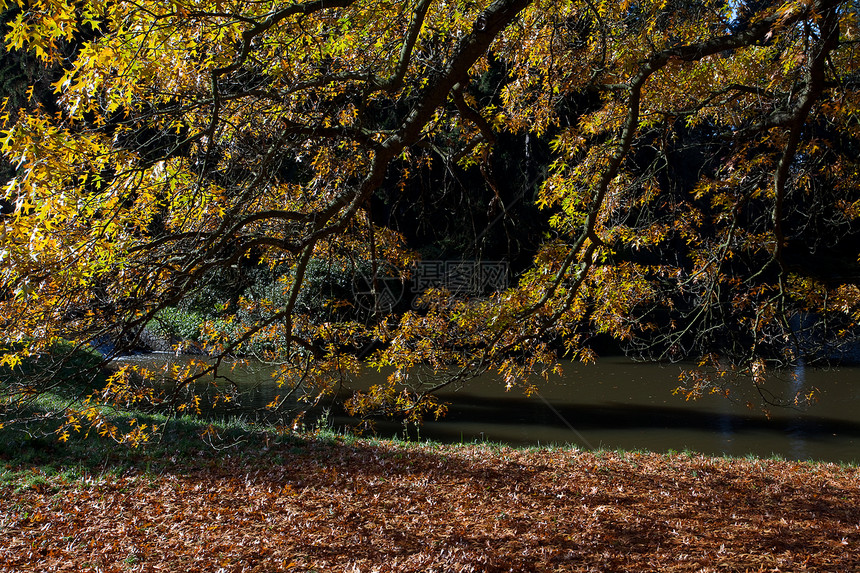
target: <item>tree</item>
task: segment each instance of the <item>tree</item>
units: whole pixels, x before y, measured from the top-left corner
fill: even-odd
[[[855,334],[858,315],[857,258],[857,11],[849,1],[747,2],[440,1],[316,0],[295,3],[176,0],[166,3],[37,0],[21,4],[5,38],[9,49],[25,49],[66,71],[56,83],[58,114],[39,107],[7,123],[2,149],[18,168],[5,193],[16,211],[4,220],[2,328],[7,368],[63,339],[82,347],[106,338],[127,349],[159,312],[193,295],[213,274],[248,263],[281,270],[276,296],[238,299],[244,322],[231,315],[204,328],[202,347],[215,359],[170,374],[186,384],[206,374],[227,375],[224,358],[277,339],[269,350],[292,394],[330,391],[344,373],[357,371],[368,348],[370,365],[395,369],[387,383],[349,401],[355,413],[394,412],[414,418],[443,410],[432,393],[492,369],[510,386],[526,388],[559,367],[559,355],[590,361],[589,337],[607,333],[640,353],[664,359],[696,356],[715,366],[759,373],[769,365],[825,354],[812,341],[838,346]],[[513,286],[484,297],[462,298],[442,289],[428,290],[417,310],[342,315],[340,320],[314,320],[298,305],[309,266],[321,260],[347,269],[370,264],[370,292],[378,292],[380,268],[406,277],[417,257],[398,230],[375,221],[370,205],[381,191],[402,193],[436,164],[479,172],[491,211],[507,217],[505,182],[498,178],[501,139],[510,135],[547,143],[545,169],[538,170],[536,199],[550,226],[532,261]],[[134,378],[125,370],[92,392],[89,403],[142,400]],[[41,390],[30,381],[4,387],[11,403]],[[840,272],[811,264],[817,249],[828,249]],[[700,376],[687,381],[690,396],[719,387]],[[70,424],[87,416],[101,424],[95,408],[68,410]]]

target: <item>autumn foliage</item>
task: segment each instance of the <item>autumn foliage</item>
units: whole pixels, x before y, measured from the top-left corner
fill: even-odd
[[[18,170],[2,192],[14,211],[2,219],[0,286],[0,366],[12,371],[64,340],[79,350],[111,342],[108,359],[132,346],[160,312],[192,297],[220,271],[250,266],[278,270],[277,297],[242,295],[202,328],[198,349],[213,358],[163,375],[183,382],[230,374],[224,357],[252,355],[278,363],[286,394],[318,396],[367,365],[393,370],[388,382],[356,396],[348,405],[356,413],[392,412],[416,419],[441,412],[431,395],[441,387],[493,370],[508,387],[526,389],[559,367],[559,355],[591,360],[591,337],[608,334],[638,354],[661,359],[697,358],[712,366],[749,373],[755,385],[768,367],[837,352],[856,335],[860,293],[856,284],[858,195],[858,13],[853,3],[827,0],[745,2],[508,0],[448,1],[311,0],[297,3],[191,0],[159,2],[36,0],[1,5],[16,13],[4,35],[8,49],[30,51],[55,73],[53,104],[6,105],[2,149]],[[538,204],[546,221],[541,243],[507,289],[469,299],[430,289],[415,309],[344,314],[339,320],[318,320],[299,305],[309,267],[320,261],[346,269],[364,265],[406,280],[418,256],[401,230],[374,216],[371,206],[381,195],[404,198],[433,165],[481,175],[483,200],[504,222],[519,201]],[[125,370],[79,393],[84,405],[69,401],[66,429],[89,425],[123,440],[101,417],[101,405],[164,405],[150,374]],[[496,176],[500,146],[511,140],[542,143],[542,164],[530,189]],[[19,405],[56,384],[56,368],[46,368],[42,379],[10,377],[2,388],[5,405]],[[692,377],[685,389],[691,397],[713,389],[713,378]]]

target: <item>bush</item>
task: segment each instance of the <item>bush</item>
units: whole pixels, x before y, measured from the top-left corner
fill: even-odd
[[[353,292],[353,287],[356,277],[356,272],[336,263],[316,259],[310,261],[307,267],[303,285],[296,302],[296,310],[309,316],[313,322],[317,323],[349,319],[351,314],[347,309],[352,306]],[[347,305],[338,305],[337,302],[347,302]]]
[[[201,325],[207,318],[202,312],[173,307],[169,307],[161,310],[147,326],[152,333],[161,338],[176,338],[182,340],[199,340],[201,332]]]
[[[104,373],[100,367],[103,362],[102,356],[92,347],[79,347],[67,341],[61,341],[53,344],[48,350],[34,354],[13,365],[7,364],[0,365],[0,392],[9,398],[20,397],[49,388],[60,395],[79,395],[97,387],[105,381]],[[3,354],[11,353],[18,349],[8,348]]]

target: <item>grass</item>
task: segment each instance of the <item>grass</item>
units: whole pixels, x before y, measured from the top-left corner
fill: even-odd
[[[258,424],[241,417],[205,420],[192,416],[175,417],[141,412],[112,412],[112,420],[121,427],[128,427],[130,420],[161,428],[152,441],[138,448],[131,448],[94,434],[86,435],[72,433],[67,443],[60,442],[51,432],[50,422],[44,422],[38,427],[29,426],[26,432],[7,427],[0,431],[0,484],[7,482],[18,472],[32,472],[34,468],[46,476],[57,476],[67,479],[108,471],[120,472],[128,468],[144,469],[148,472],[159,472],[201,458],[216,458],[223,453],[241,457],[275,448],[289,455],[301,453],[310,441],[317,447],[361,444],[402,450],[418,446],[431,450],[445,451],[449,446],[429,440],[406,439],[402,437],[384,438],[338,432],[330,426],[325,415],[301,433],[288,432],[281,426]],[[581,448],[565,444],[544,444],[540,446],[511,446],[498,442],[478,440],[459,444],[466,448],[478,445],[491,451],[518,450],[527,453],[550,452],[578,452]],[[643,450],[601,449],[590,452],[597,461],[611,455],[635,465],[637,458],[650,453]],[[66,403],[62,397],[47,394],[40,397],[36,409],[40,411],[57,407]],[[787,460],[775,453],[770,458],[719,456],[715,458],[726,460],[740,459],[755,464]],[[664,455],[668,458],[681,457],[692,459],[701,455],[686,448],[682,451],[670,450]],[[843,462],[839,466],[846,469],[857,468],[857,463]],[[282,454],[275,454],[278,460],[284,459]],[[809,464],[816,465],[815,460],[807,460]]]

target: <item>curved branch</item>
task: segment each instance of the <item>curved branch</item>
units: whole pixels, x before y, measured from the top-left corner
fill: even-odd
[[[418,5],[414,8],[413,18],[407,31],[406,37],[401,48],[397,66],[393,75],[385,81],[380,81],[373,79],[371,83],[380,89],[391,92],[396,91],[402,87],[404,78],[411,58],[411,55],[421,29],[429,7],[432,0],[419,0]]]
[[[628,89],[627,115],[616,145],[616,149],[596,185],[592,198],[592,204],[587,217],[585,228],[571,248],[553,282],[538,302],[521,314],[520,318],[532,316],[550,300],[565,279],[568,271],[579,256],[582,248],[590,240],[586,259],[592,254],[600,240],[595,231],[599,213],[610,184],[617,175],[621,165],[632,144],[633,138],[638,128],[641,98],[644,85],[653,74],[674,59],[686,61],[696,61],[712,55],[750,45],[762,39],[777,25],[785,25],[799,19],[808,13],[809,8],[792,13],[788,16],[775,14],[761,20],[743,31],[709,39],[702,42],[669,48],[653,54],[642,63],[639,69],[626,84],[620,84]],[[585,259],[574,284],[577,288],[583,281],[591,262]],[[575,294],[575,289],[568,294],[568,299],[559,312],[553,314],[556,319],[572,301]]]
[[[344,8],[353,4],[356,0],[317,0],[305,3],[292,5],[274,12],[265,19],[254,26],[242,32],[242,45],[239,52],[232,62],[226,66],[213,69],[212,74],[214,78],[229,74],[239,69],[249,56],[253,40],[283,20],[294,15],[306,15],[326,9]]]

